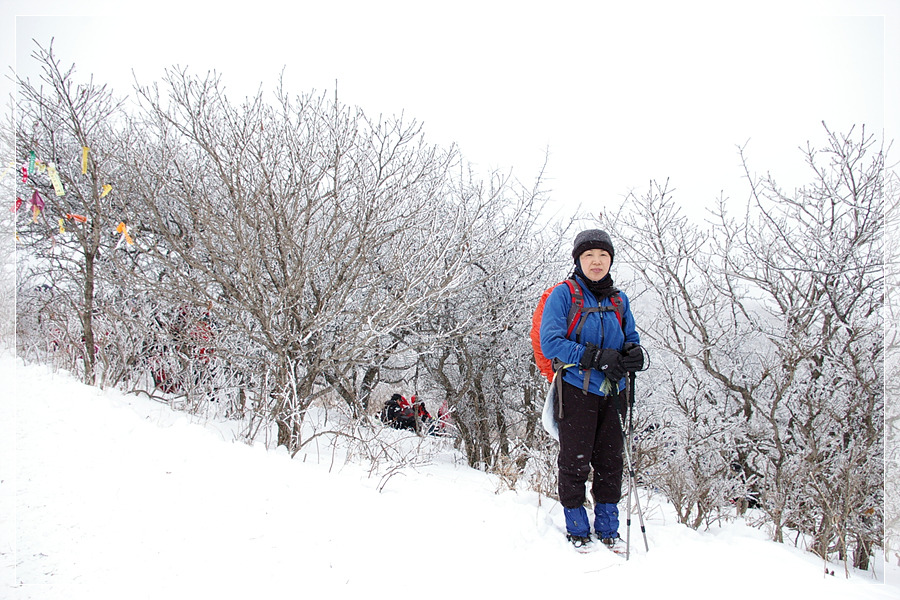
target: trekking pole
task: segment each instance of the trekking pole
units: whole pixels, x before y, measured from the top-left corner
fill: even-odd
[[[646,534],[646,529],[637,486],[636,472],[633,461],[631,459],[631,448],[629,444],[629,450],[630,476],[634,485],[635,493],[635,499],[643,540],[645,544],[645,551],[649,551],[649,547]],[[629,402],[629,440],[633,439],[633,421],[632,417],[635,400],[635,382],[636,376],[635,372],[631,372],[629,380],[630,385]]]
[[[623,454],[628,465],[628,490],[627,499],[626,522],[626,562],[630,557],[630,540],[631,524],[632,502],[632,493],[634,489],[634,483],[631,476],[632,471],[629,454],[627,449],[628,441],[625,434],[623,417],[620,409],[617,412],[623,436]],[[626,397],[631,383],[626,379]]]
[[[628,465],[629,475],[629,487],[627,513],[627,521],[626,560],[630,559],[630,535],[632,512],[632,493],[637,497],[636,483],[630,454],[631,450],[631,441],[633,437],[632,433],[633,429],[632,420],[634,401],[634,372],[628,374],[628,378],[626,381],[626,388],[628,403],[627,409],[629,422],[628,429],[628,434],[623,441],[623,448],[627,448]],[[625,435],[624,424],[623,425],[623,436]]]
[[[630,555],[631,494],[633,492],[646,552],[649,548],[642,510],[636,484],[636,476],[631,454],[630,440],[633,429],[631,414],[634,403],[634,395],[635,373],[630,371],[627,383],[627,390],[629,402],[629,425],[627,434],[623,415],[619,412],[619,418],[623,439],[623,449],[629,476],[629,486],[626,534],[626,561]]]
[[[627,497],[626,526],[626,560],[630,560],[630,538],[632,514],[632,495],[634,488],[634,482],[630,474],[631,470],[629,461],[628,493]],[[623,446],[629,442],[624,437],[623,436]],[[625,384],[630,387],[630,381]]]

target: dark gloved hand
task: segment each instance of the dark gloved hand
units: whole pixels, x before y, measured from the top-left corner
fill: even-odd
[[[623,364],[622,356],[618,350],[606,348],[596,352],[593,364],[593,368],[601,372],[615,384],[624,377],[627,372]]]
[[[626,371],[631,372],[636,372],[641,370],[644,365],[644,354],[640,345],[633,343],[626,343],[623,348],[622,355],[623,353],[622,363]]]
[[[583,370],[593,368],[595,357],[599,349],[594,345],[589,343],[585,345],[585,349],[581,359],[579,362],[579,367]]]

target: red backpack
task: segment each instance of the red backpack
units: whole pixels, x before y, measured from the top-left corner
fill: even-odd
[[[566,365],[556,364],[542,354],[540,342],[540,327],[545,303],[550,294],[557,286],[565,284],[569,287],[572,301],[567,317],[567,328],[566,337],[570,337],[574,331],[576,341],[580,341],[580,337],[584,322],[580,318],[582,313],[615,311],[619,323],[623,328],[622,299],[618,292],[610,298],[613,307],[592,307],[585,310],[583,292],[574,278],[570,277],[565,280],[547,289],[543,293],[533,314],[530,335],[536,364],[540,372],[552,383],[555,372]]]

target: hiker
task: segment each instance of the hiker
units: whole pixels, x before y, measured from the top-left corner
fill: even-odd
[[[414,394],[410,400],[396,392],[384,405],[379,417],[382,422],[396,429],[406,429],[417,432],[421,430],[430,436],[435,433],[436,425],[433,418],[428,411],[423,401],[418,401]]]
[[[428,415],[427,410],[424,410],[424,403],[420,410],[415,401],[415,395],[412,403],[399,393],[395,393],[391,397],[385,404],[380,414],[380,420],[395,429],[407,429],[413,431],[418,431],[418,422],[421,422],[421,415],[423,410],[425,415]]]
[[[610,236],[601,229],[581,231],[575,238],[572,254],[575,264],[573,279],[583,292],[584,308],[579,317],[577,333],[569,334],[568,318],[573,296],[569,286],[557,285],[546,300],[540,323],[540,347],[545,357],[571,366],[558,375],[562,380],[556,413],[559,433],[558,478],[559,499],[564,509],[567,539],[579,548],[591,543],[591,526],[585,506],[585,484],[593,469],[591,493],[594,501],[594,532],[604,545],[614,548],[619,538],[618,504],[620,500],[623,471],[623,436],[619,411],[627,407],[625,392],[627,372],[641,370],[644,358],[627,296],[614,287],[610,271],[615,253]]]
[[[394,393],[391,397],[385,404],[380,414],[380,420],[384,423],[396,429],[415,429],[415,415],[405,398],[398,393]]]
[[[424,401],[417,400],[417,396],[413,395],[411,399],[412,406],[417,416],[417,425],[420,427],[422,432],[427,435],[437,435],[439,423],[436,421],[428,411],[425,405]]]
[[[412,395],[409,405],[413,410],[417,417],[422,423],[429,424],[434,420],[426,408],[424,401],[417,400],[417,395]]]

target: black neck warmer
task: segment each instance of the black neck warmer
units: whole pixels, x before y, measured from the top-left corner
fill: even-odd
[[[616,294],[619,290],[615,288],[610,272],[600,280],[595,282],[589,279],[583,272],[580,265],[577,265],[574,272],[579,278],[586,288],[592,292],[599,302]]]

